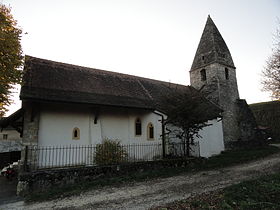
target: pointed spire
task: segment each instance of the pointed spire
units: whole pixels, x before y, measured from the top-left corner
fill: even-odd
[[[207,20],[207,21],[200,40],[195,56],[193,62],[191,69],[191,71],[196,69],[201,68],[212,63],[218,63],[231,67],[235,68],[230,52],[218,29],[211,18],[209,14]]]

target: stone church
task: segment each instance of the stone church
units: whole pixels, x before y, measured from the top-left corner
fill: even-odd
[[[214,23],[209,15],[190,70],[191,86],[181,85],[124,74],[68,64],[27,56],[25,62],[23,82],[20,95],[22,102],[22,137],[23,145],[28,146],[86,145],[97,144],[107,138],[121,140],[121,144],[149,144],[160,143],[165,144],[168,140],[165,131],[169,129],[163,123],[167,116],[162,105],[163,99],[175,92],[186,94],[195,93],[199,96],[203,95],[203,100],[207,105],[207,110],[212,112],[214,117],[209,122],[210,126],[203,128],[199,134],[201,138],[194,139],[200,145],[194,156],[208,157],[218,154],[226,148],[231,148],[236,142],[255,139],[256,125],[254,117],[245,100],[239,99],[235,66],[229,50],[226,44]],[[6,121],[12,123],[13,118],[8,117]],[[83,157],[86,162],[88,157]]]
[[[206,98],[222,108],[224,141],[226,147],[230,147],[235,141],[240,140],[246,141],[253,140],[256,134],[256,128],[257,126],[254,117],[245,100],[240,100],[239,95],[236,74],[236,69],[230,52],[222,36],[210,16],[209,15],[199,43],[190,71],[190,81],[192,86],[204,94]]]

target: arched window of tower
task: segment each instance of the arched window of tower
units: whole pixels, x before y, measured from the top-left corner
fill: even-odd
[[[200,72],[201,77],[201,81],[206,81],[206,70],[204,69],[203,68]]]
[[[225,68],[225,79],[228,80],[229,78],[229,72],[228,68]]]

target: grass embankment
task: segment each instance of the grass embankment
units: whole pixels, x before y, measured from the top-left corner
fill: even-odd
[[[221,154],[207,159],[201,158],[196,159],[192,163],[185,167],[170,168],[166,168],[155,170],[139,172],[135,172],[128,175],[116,176],[118,177],[101,178],[91,182],[86,182],[60,188],[52,189],[45,193],[39,193],[33,194],[26,199],[29,201],[47,200],[56,198],[69,196],[78,194],[85,191],[99,187],[109,185],[113,185],[117,186],[123,183],[139,181],[144,181],[148,179],[163,177],[168,177],[178,175],[183,173],[206,170],[221,168],[262,158],[280,151],[280,149],[276,147],[270,146],[260,148],[244,149],[228,151],[224,152]]]
[[[169,204],[168,205],[156,208],[156,209],[161,210],[166,210],[189,209],[195,210],[206,209],[267,209],[280,209],[280,173],[272,175],[265,176],[258,179],[249,181],[245,181],[239,184],[233,185],[222,190],[217,191],[206,194],[204,194]]]

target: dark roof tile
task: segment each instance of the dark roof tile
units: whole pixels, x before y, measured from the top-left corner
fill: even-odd
[[[175,91],[186,92],[193,90],[196,91],[193,87],[187,86],[160,81],[124,74],[67,64],[52,61],[28,56],[26,56],[24,72],[23,85],[21,90],[20,97],[22,99],[62,102],[80,103],[96,105],[100,105],[117,106],[148,109],[156,109],[163,112],[161,104],[164,98]],[[217,111],[217,107],[213,105],[208,105],[214,107]]]

